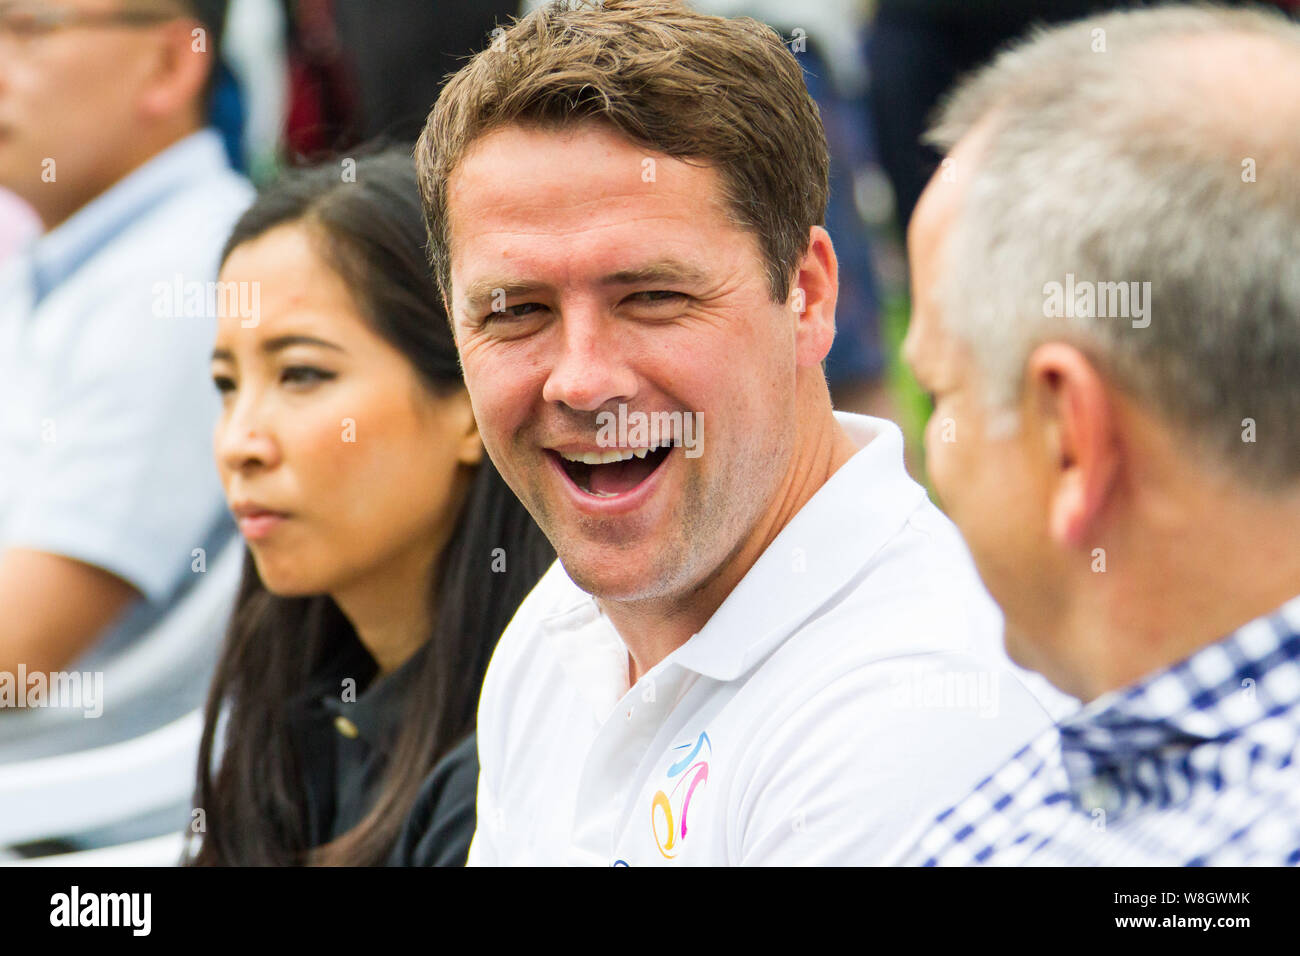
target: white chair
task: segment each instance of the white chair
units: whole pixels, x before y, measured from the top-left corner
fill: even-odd
[[[7,769],[0,782],[0,845],[12,845],[92,831],[187,802],[193,791],[202,718],[202,712],[196,710],[175,722],[136,739],[96,749],[29,761],[18,766],[19,774]]]
[[[175,865],[180,858],[184,843],[184,835],[176,833],[111,847],[20,860],[0,862],[0,866],[76,867],[147,867]]]
[[[183,818],[193,792],[203,714],[192,701],[183,715],[138,736],[100,746],[75,747],[88,722],[78,710],[49,710],[4,715],[7,732],[11,721],[28,721],[33,731],[61,735],[64,753],[0,764],[0,848],[47,839],[67,839],[117,828],[129,833],[133,824],[167,812]],[[109,708],[131,708],[148,715],[151,696],[171,680],[192,682],[196,689],[206,685],[222,641],[241,572],[245,546],[237,535],[209,564],[206,571],[157,630],[143,637],[104,669],[104,686]]]

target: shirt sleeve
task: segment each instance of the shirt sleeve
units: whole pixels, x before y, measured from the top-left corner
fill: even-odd
[[[147,276],[136,274],[119,286],[66,304],[85,315],[70,363],[45,379],[45,390],[33,405],[37,419],[26,426],[43,434],[40,450],[16,478],[0,546],[29,548],[70,557],[105,569],[126,580],[153,602],[164,602],[191,565],[193,548],[202,547],[223,516],[223,499],[212,455],[212,431],[220,407],[207,370],[215,322],[201,317],[156,317],[151,306],[152,287]]]
[[[731,856],[744,865],[876,865],[894,860],[900,836],[969,793],[976,784],[1052,721],[1042,706],[1008,669],[957,652],[897,658],[865,665],[835,679],[793,708],[777,708],[767,724],[773,731],[756,736],[765,743],[752,755],[752,769],[738,776],[748,781],[732,813]]]
[[[476,822],[475,805],[478,770],[476,738],[472,735],[449,753],[436,765],[423,785],[402,832],[391,861],[392,865],[424,867],[456,867],[465,865]]]

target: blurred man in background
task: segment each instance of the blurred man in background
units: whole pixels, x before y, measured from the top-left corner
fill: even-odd
[[[1005,616],[1009,654],[1089,705],[1043,735],[938,820],[905,857],[909,862],[1102,865],[1300,864],[1300,371],[1299,162],[1294,139],[1300,124],[1300,28],[1277,14],[1174,7],[1086,19],[1037,36],[965,84],[942,114],[932,139],[952,160],[931,182],[916,210],[910,236],[916,309],[904,353],[937,405],[927,435],[932,478]]]
[[[215,317],[200,291],[215,277],[218,253],[231,225],[252,196],[248,185],[228,169],[221,143],[204,120],[226,4],[199,0],[25,0],[0,4],[0,183],[30,204],[42,221],[44,234],[4,266],[0,285],[0,675],[98,669],[161,625],[232,530],[211,460],[210,437],[218,402],[206,373]],[[113,707],[113,686],[107,686],[103,720],[77,722],[59,748],[133,734],[169,716],[161,704],[131,715]],[[9,695],[0,709],[0,761],[54,747],[11,716],[22,700]],[[197,664],[195,673],[156,689],[185,711],[199,705],[209,675]]]

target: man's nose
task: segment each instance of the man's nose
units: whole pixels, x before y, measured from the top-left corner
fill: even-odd
[[[543,400],[560,403],[578,411],[595,411],[610,402],[630,401],[637,391],[637,377],[627,360],[625,336],[620,335],[616,321],[595,306],[566,309],[560,321],[560,342],[554,362],[543,388]]]

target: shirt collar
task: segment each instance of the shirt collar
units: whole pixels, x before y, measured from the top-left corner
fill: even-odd
[[[906,473],[903,463],[903,438],[898,426],[884,419],[838,412],[834,415],[859,450],[840,467],[785,526],[703,628],[672,656],[675,663],[722,682],[736,679],[769,654],[817,610],[848,585],[883,546],[898,533],[926,494]]]
[[[659,665],[672,663],[718,681],[735,680],[776,649],[797,627],[859,575],[863,567],[898,532],[924,498],[926,492],[907,476],[903,463],[903,437],[898,427],[887,420],[835,411],[835,417],[859,450],[811,497],[763,553],[701,631]],[[600,611],[594,599],[574,586],[574,600],[539,623],[580,688],[585,688],[598,714],[608,711],[626,689],[627,668],[626,649],[613,626]]]
[[[229,168],[220,135],[210,128],[189,135],[153,157],[76,212],[66,221],[36,240],[30,247],[36,303],[56,287],[148,210],[188,184]]]
[[[1226,637],[1128,687],[1102,695],[1060,725],[1062,755],[1072,789],[1084,788],[1095,775],[1173,745],[1188,745],[1240,736],[1260,721],[1300,706],[1300,595],[1269,614],[1251,621]]]
[[[427,642],[397,669],[388,674],[374,678],[354,702],[345,702],[335,690],[321,697],[319,701],[327,712],[337,717],[344,717],[355,726],[358,736],[373,747],[387,751],[395,739],[397,729],[405,715],[406,703],[415,684],[422,672],[424,662],[430,652],[431,642]]]

